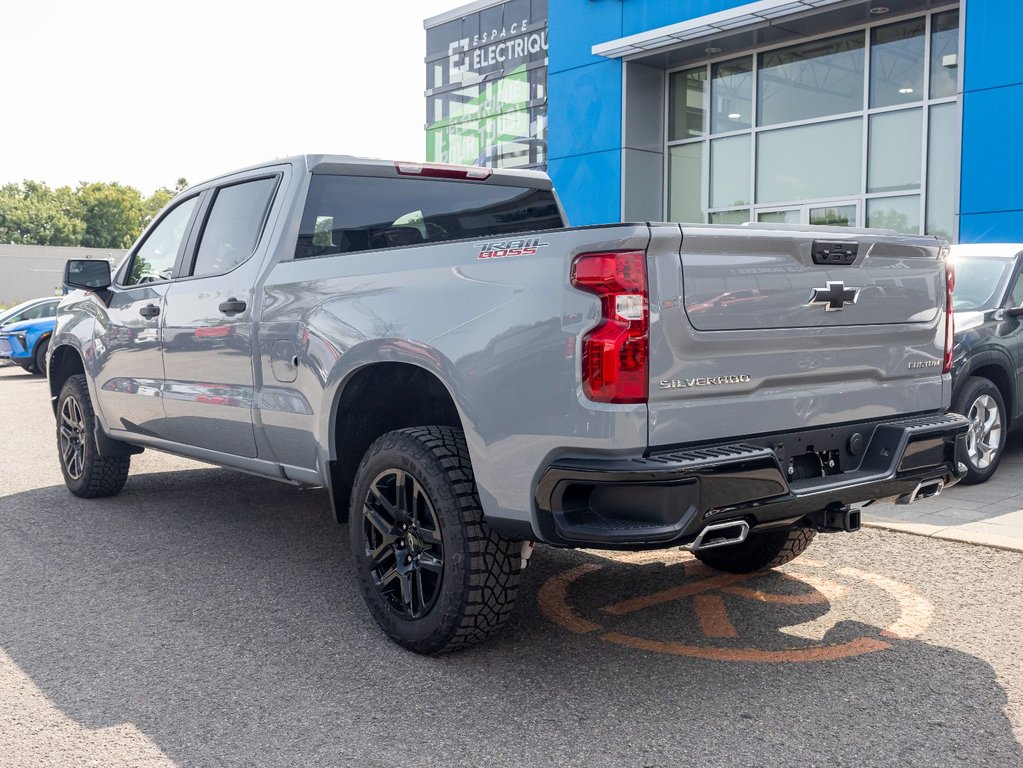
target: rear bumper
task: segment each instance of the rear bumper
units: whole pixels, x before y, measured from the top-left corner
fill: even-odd
[[[789,482],[776,450],[765,440],[702,447],[631,459],[585,458],[555,461],[543,474],[534,493],[540,538],[553,545],[618,549],[653,548],[691,543],[706,525],[744,519],[753,530],[793,525],[806,515],[883,498],[913,494],[921,485],[939,481],[946,487],[959,481],[964,473],[960,469],[969,422],[959,415],[948,414],[875,423],[857,466],[850,471]]]

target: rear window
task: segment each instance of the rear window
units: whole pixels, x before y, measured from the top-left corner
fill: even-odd
[[[559,228],[564,225],[552,191],[481,183],[423,179],[314,175],[311,181],[296,251],[296,258],[396,247],[468,238],[485,238],[528,231]]]

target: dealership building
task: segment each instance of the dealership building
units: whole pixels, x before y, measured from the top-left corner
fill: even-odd
[[[546,169],[556,184],[572,225],[638,220],[737,223],[749,221],[884,227],[910,233],[935,233],[963,243],[1023,239],[1023,147],[1017,128],[1023,121],[1023,57],[1015,53],[1017,32],[1023,28],[1023,3],[1018,0],[966,0],[956,3],[921,0],[762,0],[746,4],[728,0],[480,0],[427,20],[427,160]]]

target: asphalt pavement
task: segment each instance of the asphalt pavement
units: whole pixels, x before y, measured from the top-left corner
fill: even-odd
[[[0,766],[637,766],[1023,766],[1023,553],[880,529],[820,536],[802,557],[776,572],[745,577],[716,575],[679,551],[618,555],[537,548],[510,624],[490,644],[441,658],[418,657],[391,644],[376,628],[352,579],[346,529],[334,525],[323,490],[304,490],[148,451],[136,458],[125,490],[113,499],[85,501],[69,495],[60,479],[46,382],[13,368],[0,371]]]

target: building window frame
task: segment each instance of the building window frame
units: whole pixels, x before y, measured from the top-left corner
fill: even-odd
[[[857,207],[857,228],[866,226],[869,200],[916,196],[919,208],[917,234],[923,234],[927,228],[928,162],[931,108],[939,105],[955,104],[961,117],[961,101],[958,95],[931,98],[931,59],[935,16],[952,11],[959,11],[958,78],[962,71],[962,4],[951,3],[924,11],[903,14],[776,45],[726,52],[693,64],[675,67],[665,71],[663,89],[664,108],[662,131],[664,146],[662,186],[662,210],[665,220],[671,220],[671,148],[687,144],[704,143],[700,186],[702,222],[706,223],[718,216],[743,208],[749,212],[749,220],[755,222],[760,212],[799,208],[807,218],[809,209],[856,202]],[[859,33],[864,36],[863,109],[855,111],[763,126],[759,124],[760,76],[760,56],[767,52],[850,34]],[[852,118],[860,118],[862,135],[859,193],[828,197],[762,202],[757,197],[758,138],[760,134],[801,126],[829,123]],[[880,107],[870,107],[873,31],[876,28],[924,18],[923,91],[921,100]],[[872,115],[921,109],[921,130],[920,187],[869,193],[870,127]],[[715,64],[737,60],[746,57],[752,57],[752,78],[751,127],[712,134],[713,69]],[[744,206],[712,207],[710,148],[714,139],[750,135],[749,205]],[[704,133],[699,137],[670,140],[669,125],[671,107],[671,74],[703,68],[706,85],[703,95]]]

